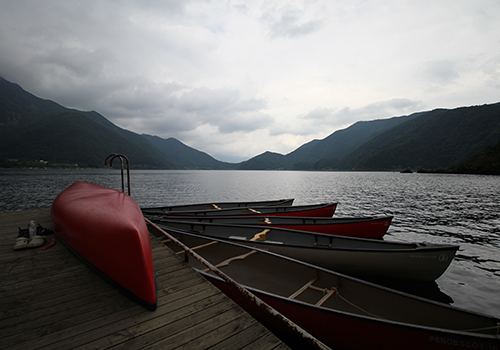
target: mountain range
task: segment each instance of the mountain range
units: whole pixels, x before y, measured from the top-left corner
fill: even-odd
[[[135,133],[117,126],[96,111],[81,111],[64,107],[52,101],[39,98],[24,90],[18,85],[0,77],[0,167],[30,166],[32,162],[43,160],[46,166],[103,167],[106,156],[113,153],[126,154],[133,168],[156,169],[214,169],[269,170],[273,169],[314,170],[399,171],[403,169],[446,169],[455,167],[473,158],[477,167],[478,158],[487,161],[481,155],[492,155],[500,144],[500,103],[449,109],[439,109],[386,119],[358,122],[345,129],[336,131],[324,139],[310,141],[287,155],[270,152],[266,152],[241,163],[229,163],[216,160],[208,154],[190,147],[175,138],[164,139],[156,136]]]

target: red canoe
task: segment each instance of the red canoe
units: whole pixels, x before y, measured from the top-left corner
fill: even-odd
[[[57,196],[51,207],[51,217],[57,236],[77,255],[107,278],[124,293],[151,311],[155,310],[157,306],[156,285],[150,238],[141,210],[133,199],[125,193],[112,189],[80,181],[77,181]]]
[[[217,210],[205,210],[183,211],[163,211],[142,209],[144,215],[155,215],[172,217],[175,216],[255,216],[289,216],[312,217],[332,217],[337,207],[337,203],[324,203],[320,204],[295,206],[268,206],[228,208]]]
[[[180,221],[221,224],[240,225],[247,225],[273,227],[303,231],[370,239],[381,239],[386,233],[394,217],[389,216],[350,218],[302,217],[279,216],[186,216],[175,218],[175,220]]]

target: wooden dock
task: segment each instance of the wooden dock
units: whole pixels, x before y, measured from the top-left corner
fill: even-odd
[[[2,349],[169,349],[288,349],[285,344],[211,284],[189,267],[168,248],[152,237],[152,244],[158,289],[158,307],[156,311],[148,311],[130,300],[73,254],[60,242],[45,250],[41,247],[16,251],[12,249],[18,233],[18,227],[26,228],[30,219],[51,230],[50,208],[0,213],[0,344]],[[50,233],[45,241],[47,245],[55,235]]]

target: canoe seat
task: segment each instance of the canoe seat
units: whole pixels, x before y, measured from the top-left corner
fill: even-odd
[[[324,294],[323,298],[315,304],[317,305],[315,306],[321,306],[325,303],[334,295],[338,293],[338,289],[340,288],[340,285],[336,286],[338,287],[333,287],[330,289],[323,289],[321,290]]]
[[[326,288],[319,288],[312,285],[319,279],[319,277],[315,277],[307,283],[294,293],[287,298],[291,299],[295,299],[305,292],[308,288],[309,289],[325,294],[324,295],[316,304],[316,306],[321,306],[328,301],[331,297],[337,293],[338,293],[338,289],[340,288],[340,284],[336,287],[332,287],[331,289]]]
[[[266,229],[256,234],[255,235],[250,241],[265,240],[266,240],[266,235],[270,230],[271,229]]]
[[[314,235],[315,240],[314,245],[317,246],[332,247],[332,237],[326,237]]]
[[[237,256],[227,259],[224,261],[216,265],[215,266],[215,267],[220,268],[227,266],[233,261],[242,260],[256,253],[258,253],[258,251],[254,250],[250,251],[250,252]],[[209,273],[211,270],[207,268],[203,271]]]
[[[315,277],[294,293],[290,296],[287,298],[291,299],[295,299],[308,289],[311,285],[317,281],[319,277]]]
[[[218,243],[217,241],[214,241],[201,245],[190,248],[190,249],[194,251],[195,250],[201,249]],[[175,254],[180,255],[185,253],[185,251],[183,250],[180,251]]]

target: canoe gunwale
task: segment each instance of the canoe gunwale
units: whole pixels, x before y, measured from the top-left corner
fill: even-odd
[[[367,223],[384,221],[389,220],[393,220],[394,216],[389,215],[385,216],[347,217],[339,218],[331,217],[310,217],[288,216],[274,216],[265,214],[254,216],[245,215],[241,216],[232,215],[224,216],[210,216],[192,215],[194,216],[182,215],[177,216],[175,215],[162,216],[159,214],[158,218],[164,218],[168,220],[182,220],[191,221],[199,223],[210,223],[236,225],[253,225],[255,224],[238,223],[238,221],[253,220],[262,220],[269,219],[270,221],[275,220],[279,221],[280,219],[288,220],[286,219],[299,221],[301,220],[304,222],[287,224],[286,225],[300,226],[315,225],[340,225],[358,223]],[[234,220],[234,223],[225,223],[211,222],[220,220]],[[257,224],[263,226],[273,226],[275,223],[269,223]],[[275,225],[285,225],[285,223],[279,223]],[[144,214],[150,216],[153,214]],[[326,222],[327,220],[332,222]]]
[[[430,247],[422,247],[418,246],[414,249],[406,248],[386,250],[365,248],[355,248],[347,247],[343,248],[337,247],[330,247],[321,245],[297,245],[285,243],[268,241],[264,241],[254,240],[256,241],[240,240],[247,243],[266,245],[276,245],[282,247],[299,248],[312,248],[320,250],[335,251],[361,252],[370,253],[378,253],[382,254],[393,253],[419,253],[439,251],[456,251],[461,247],[457,245],[442,245]],[[224,238],[204,234],[194,231],[185,231],[190,233],[211,239],[219,239],[233,242],[240,241],[236,239]]]
[[[213,202],[199,203],[185,204],[165,206],[151,207],[145,207],[140,209],[143,211],[160,211],[165,210],[168,208],[196,207],[209,207],[214,208],[210,210],[217,210],[217,206],[218,207],[222,206],[226,208],[237,208],[248,207],[253,205],[262,206],[268,206],[272,207],[279,206],[290,206],[293,204],[294,198],[287,198],[283,199],[258,201],[234,202],[219,202],[215,201]]]
[[[449,337],[453,335],[464,337],[472,337],[489,341],[494,340],[500,341],[500,334],[492,335],[471,332],[419,325],[415,325],[366,315],[359,315],[340,310],[336,310],[323,307],[304,302],[300,300],[287,298],[276,294],[254,288],[246,285],[241,285],[245,288],[258,295],[261,294],[273,299],[277,299],[281,302],[292,305],[295,304],[300,304],[301,307],[319,311],[323,313],[340,315],[345,318],[356,319],[362,322],[369,322],[384,325],[388,324],[393,327],[410,330],[419,330],[425,333],[431,332],[440,334],[444,337]],[[397,293],[416,299],[439,306],[443,306],[448,307],[448,305],[403,292],[397,290]],[[226,283],[217,276],[195,269],[199,273],[209,280],[215,279],[222,283]],[[354,277],[348,276],[349,279],[356,280],[360,282],[393,292],[391,289],[365,281],[360,280]],[[475,312],[475,314],[492,319],[496,319],[492,316]],[[457,307],[453,307],[457,310],[466,312],[470,311]],[[321,269],[323,268],[305,263],[306,264]],[[348,277],[339,273],[334,273],[340,276]],[[294,260],[291,257],[286,259]],[[500,324],[497,328],[500,329]]]
[[[224,215],[220,213],[228,213],[228,216],[267,216],[265,215],[273,216],[277,215],[281,216],[285,216],[286,213],[290,213],[290,216],[294,216],[293,214],[298,212],[319,211],[323,211],[333,207],[333,213],[326,217],[331,217],[336,209],[338,202],[327,202],[325,203],[295,206],[259,206],[245,207],[223,208],[219,210],[199,210],[177,211],[169,211],[142,209],[143,214],[148,215],[180,216],[193,216],[210,217],[211,215],[222,216]],[[250,213],[242,214],[244,213],[232,214],[230,212],[236,210],[240,211],[245,210]],[[274,210],[274,211],[262,213],[258,210],[266,211],[269,210]]]
[[[474,315],[491,320],[497,323],[497,330],[500,331],[500,320],[490,315],[465,309],[415,295],[394,289],[355,277],[331,270],[286,256],[278,254],[258,248],[250,247],[221,239],[214,239],[200,236],[172,228],[166,231],[173,232],[180,235],[185,235],[194,237],[203,238],[207,240],[218,241],[228,245],[257,251],[269,255],[274,256],[280,259],[303,265],[321,272],[329,274],[364,285],[382,290],[393,294],[398,295],[447,309],[452,309]],[[455,335],[465,337],[481,338],[488,341],[498,341],[500,344],[500,334],[495,335],[491,334],[478,333],[428,326],[418,325],[369,316],[362,315],[315,305],[295,299],[292,299],[251,287],[245,284],[240,284],[245,288],[251,291],[252,293],[263,294],[290,304],[299,304],[310,309],[325,311],[332,314],[338,314],[348,318],[355,319],[362,321],[366,319],[371,322],[383,325],[388,323],[397,327],[411,330],[418,329],[424,332],[428,332],[439,333],[445,336]],[[196,271],[205,276],[223,281],[219,277],[195,268]]]
[[[181,248],[187,258],[188,254],[193,257],[208,268],[213,273],[219,278],[236,290],[243,296],[249,300],[257,307],[258,307],[265,311],[269,316],[274,318],[284,325],[296,335],[298,336],[314,347],[323,350],[328,350],[330,348],[304,330],[293,321],[287,318],[279,312],[259,298],[247,289],[241,286],[239,283],[223,272],[216,266],[211,263],[202,256],[167,232],[163,230],[158,226],[147,219],[145,219],[147,226],[152,228]],[[259,250],[252,249],[247,249],[258,254]]]
[[[150,219],[156,222],[163,221],[172,221],[170,220],[189,222],[195,224],[233,225],[252,226],[256,226],[268,228],[279,228],[289,230],[294,230],[338,236],[353,237],[375,240],[381,240],[387,232],[394,216],[386,216],[351,218],[317,217],[269,215],[257,216],[250,215],[242,216],[219,216],[215,215],[207,216],[173,216],[151,215],[144,214]]]
[[[460,247],[456,245],[429,243],[425,244],[396,242],[339,236],[278,228],[244,225],[229,225],[185,222],[169,220],[152,220],[160,227],[210,239],[221,240],[251,247],[256,247],[324,267],[325,268],[360,277],[375,276],[385,278],[424,281],[434,281],[446,271]],[[265,233],[264,240],[259,239]]]
[[[232,228],[251,229],[261,230],[266,227],[270,230],[283,231],[288,231],[309,236],[315,236],[324,238],[332,241],[345,239],[349,241],[388,243],[395,245],[402,245],[401,249],[391,249],[390,252],[416,252],[442,250],[457,250],[461,247],[458,245],[432,243],[410,243],[395,241],[374,240],[370,239],[355,237],[335,235],[290,229],[285,229],[277,227],[268,227],[264,225],[247,225],[210,223],[202,222],[189,222],[180,220],[164,218],[150,220],[154,223],[163,227],[170,227],[167,222],[178,223],[189,225],[201,225],[205,231],[207,227],[215,227],[220,226],[228,229]],[[280,246],[301,247],[305,247],[318,249],[356,251],[373,252],[378,252],[381,250],[371,248],[331,247],[323,245],[310,245],[292,244],[284,242],[275,243],[277,242],[256,240],[251,243],[268,244],[279,244]],[[188,230],[178,229],[179,230],[216,239],[226,239],[224,238],[215,236],[193,229]],[[232,241],[228,236],[228,240]],[[383,251],[387,252],[388,250]]]

